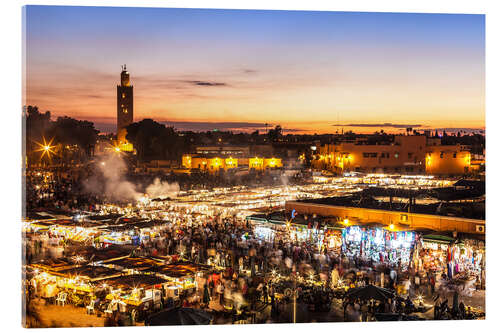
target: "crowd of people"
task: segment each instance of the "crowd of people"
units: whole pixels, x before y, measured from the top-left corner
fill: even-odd
[[[197,297],[181,300],[185,306],[196,304],[205,308],[216,302],[223,308],[229,305],[232,309],[254,311],[260,306],[270,306],[270,315],[277,320],[286,310],[285,304],[293,298],[289,292],[296,293],[302,302],[312,303],[316,309],[325,309],[324,304],[331,304],[333,290],[375,285],[392,290],[396,294],[408,295],[405,300],[391,299],[386,302],[364,302],[347,298],[343,299],[344,320],[372,320],[376,313],[399,313],[416,308],[411,300],[418,295],[440,296],[436,286],[448,277],[438,275],[432,270],[403,269],[399,263],[379,263],[357,257],[349,258],[338,251],[324,246],[318,247],[315,243],[290,237],[286,232],[276,233],[272,239],[263,239],[254,233],[252,222],[237,216],[204,215],[201,219],[195,217],[185,208],[179,208],[177,218],[173,221],[166,221],[165,226],[154,238],[144,238],[132,255],[143,256],[174,256],[200,264],[204,264],[219,268],[224,273],[207,277],[203,284],[198,286]],[[82,169],[79,173],[49,172],[27,172],[27,210],[38,208],[58,208],[62,210],[89,211],[104,200],[97,195],[88,195],[81,181],[89,176],[89,170]],[[59,255],[45,251],[45,248],[66,246],[64,239],[57,237],[32,238],[25,247],[28,258]],[[456,318],[466,318],[465,307],[458,305],[449,311],[444,301],[435,306],[435,318],[439,319],[449,313]]]
[[[75,168],[57,167],[49,169],[34,169],[26,170],[24,175],[25,183],[25,196],[26,208],[27,212],[45,209],[68,211],[84,210],[89,211],[94,209],[99,203],[108,202],[112,200],[116,201],[116,198],[107,197],[105,191],[98,187],[105,183],[105,179],[96,163],[83,164]],[[209,174],[202,172],[193,172],[189,174],[171,172],[167,173],[154,173],[134,172],[131,168],[125,174],[123,179],[131,183],[137,190],[142,192],[156,180],[173,184],[178,184],[180,189],[186,191],[240,185],[250,186],[277,185],[282,184],[282,178],[276,175],[256,173],[238,176],[229,173]],[[298,175],[286,181],[302,183],[307,179],[304,174],[300,173]]]
[[[314,244],[298,241],[279,233],[271,242],[261,239],[253,233],[253,227],[249,221],[234,217],[220,218],[216,216],[195,223],[190,219],[179,218],[176,222],[170,224],[154,238],[142,243],[137,251],[137,255],[178,255],[193,262],[210,265],[224,269],[224,273],[218,278],[208,279],[204,285],[199,287],[198,301],[203,306],[208,306],[210,300],[216,300],[222,305],[230,301],[237,310],[246,303],[249,309],[254,309],[259,304],[270,304],[272,314],[278,314],[283,311],[283,303],[276,302],[275,293],[286,294],[285,289],[292,289],[291,276],[300,277],[302,283],[297,286],[301,301],[315,304],[318,308],[331,301],[330,293],[340,287],[354,288],[370,285],[376,285],[393,291],[395,295],[402,292],[407,297],[403,299],[396,298],[387,302],[358,302],[353,299],[344,299],[344,311],[352,315],[346,315],[346,320],[371,320],[376,312],[404,313],[416,309],[412,301],[417,295],[440,296],[435,283],[446,280],[446,276],[437,275],[432,271],[402,270],[401,265],[377,264],[372,261],[345,257],[338,252],[322,247],[321,250]],[[317,293],[306,293],[305,281],[318,283],[313,288]],[[285,297],[284,301],[290,301],[291,297]]]
[[[89,178],[91,174],[91,169],[81,168],[76,170],[56,169],[48,171],[46,170],[36,170],[26,171],[25,176],[25,194],[26,212],[30,212],[42,210],[69,211],[84,209],[88,209],[102,200],[98,196],[87,191],[84,185],[84,180]]]

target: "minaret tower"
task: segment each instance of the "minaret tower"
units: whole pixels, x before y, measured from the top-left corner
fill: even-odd
[[[126,139],[126,127],[132,123],[133,123],[133,87],[130,83],[130,75],[126,68],[126,65],[122,65],[121,80],[119,87],[117,85],[117,141],[120,146],[124,145],[128,143]]]

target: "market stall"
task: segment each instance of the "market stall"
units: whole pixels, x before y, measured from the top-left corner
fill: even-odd
[[[96,235],[100,233],[93,224],[87,222],[71,220],[57,220],[49,229],[49,233],[54,236],[58,237],[62,237],[66,240],[71,240],[77,242],[84,242],[92,239]]]
[[[342,238],[343,242],[342,247],[343,254],[347,257],[354,258],[360,258],[366,260],[370,260],[381,263],[400,264],[402,268],[408,267],[411,257],[412,249],[418,236],[415,232],[409,231],[389,231],[382,228],[372,228],[360,226],[348,226],[342,232]]]
[[[48,299],[52,299],[60,293],[65,293],[67,302],[71,303],[77,306],[87,304],[101,284],[97,281],[120,276],[124,273],[117,270],[105,267],[88,265],[74,267],[56,270],[50,269],[46,269],[43,271],[36,269],[37,273],[33,278],[35,282],[40,286],[41,296]]]
[[[101,264],[101,265],[115,269],[123,272],[129,274],[137,274],[141,272],[149,272],[153,273],[158,271],[164,266],[164,262],[162,260],[145,257],[127,257],[121,258],[115,260],[111,260]]]
[[[168,264],[162,267],[158,270],[157,275],[162,277],[168,280],[167,288],[169,292],[178,295],[182,293],[190,294],[196,291],[198,287],[203,287],[198,285],[197,278],[205,275],[212,271],[214,267],[206,265],[202,265],[184,261],[180,261],[174,263]]]
[[[108,293],[105,299],[107,302],[106,313],[115,311],[126,312],[130,312],[136,320],[143,317],[152,311],[162,309],[164,302],[164,298],[166,298],[165,291],[168,281],[158,276],[147,274],[132,274],[106,279],[101,281],[101,285],[107,289]]]
[[[449,248],[456,239],[443,234],[434,233],[432,234],[427,234],[422,236],[421,241],[417,245],[414,258],[415,267],[417,271],[424,271],[428,272],[441,273],[446,265],[447,252]]]

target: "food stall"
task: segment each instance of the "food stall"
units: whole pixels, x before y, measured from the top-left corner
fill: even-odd
[[[59,290],[57,283],[57,278],[53,275],[46,272],[42,272],[38,269],[34,269],[34,274],[29,283],[33,286],[35,294],[43,298],[52,303],[58,294]]]
[[[134,224],[134,228],[139,236],[140,242],[146,241],[153,240],[159,236],[161,231],[166,227],[167,223],[166,221],[158,220],[153,220],[149,221],[146,221]]]
[[[30,265],[33,269],[39,270],[40,272],[45,271],[45,272],[50,271],[56,272],[76,267],[78,264],[76,261],[72,260],[68,257],[63,258],[52,258],[38,261]]]
[[[112,231],[108,232],[104,231],[103,232],[98,238],[98,242],[105,244],[125,245],[129,245],[136,244],[135,237],[134,239],[135,233],[132,231],[122,230],[124,231]]]
[[[54,226],[54,221],[24,221],[22,227],[22,231],[25,233],[30,233],[45,232],[49,231],[49,229],[53,224]]]
[[[165,289],[168,281],[161,277],[149,274],[132,274],[130,275],[124,275],[108,279],[101,280],[101,286],[107,289],[108,293],[106,297],[107,305],[106,313],[117,310],[121,312],[130,312],[136,321],[152,311],[161,309],[163,305],[165,296]]]
[[[179,295],[182,293],[187,294],[192,294],[196,291],[198,287],[204,287],[202,286],[198,286],[198,278],[214,270],[212,266],[197,264],[185,261],[179,261],[174,263],[168,264],[162,267],[158,270],[157,275],[162,277],[168,280],[167,287],[168,294]]]
[[[92,298],[97,286],[99,285],[98,281],[105,279],[122,275],[120,271],[105,267],[89,265],[82,265],[69,268],[59,269],[46,269],[42,271],[36,267],[37,274],[34,277],[35,281],[42,287],[42,297],[49,298],[55,297],[59,292],[65,292],[68,296],[67,300],[77,306],[89,303],[90,298]]]
[[[159,270],[164,265],[164,261],[157,259],[145,257],[127,257],[123,258],[119,258],[115,260],[111,260],[101,264],[101,265],[115,269],[123,272],[127,274],[138,274],[142,272],[148,272],[153,273]]]

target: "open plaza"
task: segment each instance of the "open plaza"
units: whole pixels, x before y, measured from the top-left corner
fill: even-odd
[[[134,202],[117,204],[103,203],[86,210],[32,210],[23,223],[25,258],[23,292],[26,306],[42,316],[31,316],[29,310],[25,319],[31,327],[55,326],[174,325],[178,316],[202,323],[239,323],[453,319],[474,319],[484,317],[485,259],[484,220],[484,183],[422,176],[402,176],[375,174],[360,174],[341,177],[318,176],[303,184],[250,187],[241,186],[206,190],[180,191],[175,198],[152,198],[144,195]],[[73,319],[71,323],[44,320],[56,306],[79,312],[76,318],[98,317],[100,322]],[[202,313],[172,314],[182,309],[195,309]],[[457,209],[453,202],[460,202],[461,211]]]

